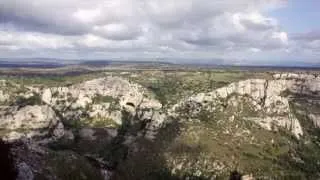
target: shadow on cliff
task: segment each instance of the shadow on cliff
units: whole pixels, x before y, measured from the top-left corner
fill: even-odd
[[[172,119],[172,122],[160,129],[154,140],[149,140],[144,137],[145,130],[147,125],[150,120],[142,120],[137,115],[133,116],[126,112],[123,112],[123,124],[118,130],[118,135],[114,138],[108,144],[102,145],[99,154],[104,160],[102,164],[94,159],[94,162],[86,156],[86,152],[82,152],[75,148],[73,144],[63,147],[59,146],[55,148],[49,147],[56,152],[68,150],[74,152],[69,155],[66,154],[60,158],[61,160],[57,162],[57,167],[66,167],[71,164],[66,165],[58,163],[66,163],[66,159],[61,159],[62,158],[68,158],[76,156],[84,161],[71,161],[75,163],[89,163],[98,170],[102,165],[111,172],[114,172],[111,179],[120,180],[175,180],[186,179],[195,180],[208,179],[207,177],[195,176],[191,174],[177,174],[172,172],[172,167],[168,167],[167,158],[165,155],[168,152],[179,155],[186,152],[196,157],[200,155],[201,151],[198,147],[192,147],[182,144],[171,148],[175,145],[175,140],[180,134],[183,125],[177,120]],[[0,142],[0,153],[1,177],[8,177],[7,180],[15,179],[17,172],[15,168],[14,163],[10,154],[10,145],[2,142]],[[78,177],[79,174],[71,173],[71,169],[59,168],[65,173],[69,173],[69,176],[64,175],[62,179],[68,179]],[[238,180],[241,175],[235,171],[230,174],[230,179],[234,180]],[[79,172],[84,172],[88,166],[79,164],[73,164],[80,167]],[[86,145],[90,148],[94,148],[94,146]],[[85,175],[92,175],[92,173],[88,173]],[[130,137],[134,137],[132,141]],[[93,177],[87,176],[88,178]]]
[[[7,143],[6,143],[0,139],[0,175],[1,179],[10,180],[15,180],[17,176],[17,172],[15,168],[14,161],[10,151],[11,147],[11,145]]]
[[[116,165],[114,171],[114,179],[119,180],[128,180],[126,179],[135,180],[141,179],[166,180],[184,179],[187,176],[191,179],[206,179],[199,177],[192,177],[192,175],[183,175],[181,176],[173,175],[169,167],[167,167],[166,159],[164,154],[173,142],[174,143],[175,138],[180,134],[181,125],[176,121],[174,121],[165,127],[160,129],[156,137],[153,142],[142,137],[136,139],[134,143],[127,149],[128,151],[121,157],[120,162]],[[129,127],[127,133],[131,134],[133,127]],[[199,151],[195,150],[195,153],[199,153]],[[140,127],[143,128],[142,122]]]
[[[118,136],[113,139],[111,143],[110,148],[101,153],[111,169],[114,173],[113,179],[153,179],[179,179],[172,175],[166,166],[165,159],[163,155],[163,152],[178,135],[180,131],[180,125],[178,122],[174,121],[166,126],[165,128],[161,128],[154,141],[147,140],[143,137],[144,131],[149,120],[140,120],[137,114],[133,116],[123,110],[123,116],[122,125],[118,131]]]
[[[140,180],[144,179],[161,180],[197,179],[209,179],[201,176],[194,176],[191,174],[177,174],[172,172],[172,167],[168,167],[166,153],[169,152],[178,155],[185,152],[190,153],[195,157],[199,156],[201,152],[201,148],[197,147],[192,147],[182,144],[173,148],[172,148],[175,143],[176,138],[180,135],[181,130],[183,126],[178,120],[173,119],[164,127],[160,128],[154,140],[148,140],[141,134],[146,127],[145,127],[149,120],[143,121],[139,120],[139,117],[132,117],[124,111],[123,116],[123,124],[119,131],[118,136],[113,140],[111,149],[105,151],[104,153],[105,161],[108,162],[114,173],[113,175],[113,179],[120,180]],[[125,145],[128,137],[138,137],[128,145]]]
[[[137,114],[133,116],[129,113],[124,111],[122,113],[122,121],[123,123],[118,130],[118,134],[111,142],[101,149],[100,156],[102,156],[105,163],[105,168],[113,172],[112,179],[119,180],[178,180],[182,179],[199,180],[205,180],[210,178],[202,176],[195,176],[190,173],[183,174],[181,173],[172,173],[172,167],[168,166],[166,153],[170,152],[175,155],[179,155],[185,153],[191,154],[194,157],[198,157],[203,150],[199,147],[193,147],[183,144],[176,144],[176,140],[184,126],[178,120],[173,119],[163,127],[159,129],[157,135],[153,140],[149,140],[144,136],[146,132],[146,127],[150,120],[142,120]],[[241,174],[235,171],[230,174],[230,180],[241,180]]]
[[[320,159],[320,129],[316,127],[316,118],[312,118],[312,115],[319,116],[320,108],[320,94],[311,95],[289,94],[289,100],[290,110],[293,114],[299,121],[303,129],[304,135],[298,140],[294,139],[295,144],[294,142],[291,146],[290,153],[301,159],[299,160],[305,163],[300,163],[293,159],[287,156],[281,157],[284,159],[283,163],[288,169],[291,168],[295,172],[299,172],[304,175],[307,179],[319,179],[319,174],[320,164],[314,160]]]

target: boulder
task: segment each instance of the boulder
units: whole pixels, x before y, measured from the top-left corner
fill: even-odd
[[[308,118],[313,122],[314,126],[320,128],[320,114],[314,114],[310,113],[312,114],[308,114]]]
[[[54,130],[53,131],[53,136],[58,139],[64,136],[65,132],[64,130],[64,126],[60,121],[56,126]]]
[[[79,133],[80,138],[87,140],[94,140],[97,138],[94,136],[95,132],[93,129],[89,128],[84,128],[80,130]]]
[[[74,136],[73,132],[70,130],[66,130],[65,129],[63,138],[67,140],[73,141],[75,137]]]
[[[50,89],[45,89],[42,95],[42,101],[46,103],[47,104],[51,104],[52,98],[52,94]]]
[[[13,142],[22,138],[26,136],[22,133],[16,132],[17,131],[12,131],[8,133],[2,137],[3,140],[9,142]]]
[[[0,102],[3,102],[8,100],[9,99],[9,95],[4,92],[5,91],[0,90]]]
[[[56,125],[58,118],[52,108],[46,105],[41,106],[37,105],[33,106],[26,106],[20,109],[14,108],[14,107],[6,109],[6,112],[0,114],[0,128],[11,130],[24,129],[22,130],[43,129],[50,128]]]

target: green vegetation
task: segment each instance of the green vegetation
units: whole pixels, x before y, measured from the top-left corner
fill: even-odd
[[[108,103],[108,111],[109,113],[113,111],[120,111],[121,109],[119,104],[119,100],[118,98],[114,98],[111,96],[103,96],[99,94],[98,94],[92,99],[94,105],[95,104],[101,104]]]
[[[140,84],[147,88],[154,93],[157,99],[167,108],[176,103],[177,101],[194,94],[202,92],[209,92],[213,90],[224,86],[228,84],[249,78],[269,78],[269,75],[265,73],[254,73],[234,71],[225,71],[214,70],[210,71],[199,71],[201,72],[193,71],[146,71],[133,73],[133,75],[128,74],[124,76],[132,81]]]
[[[150,120],[143,119],[136,113],[130,113],[122,110],[119,104],[119,99],[111,96],[95,95],[92,104],[88,104],[86,108],[78,108],[84,113],[78,117],[68,119],[63,121],[65,128],[73,132],[75,140],[62,139],[49,145],[52,151],[47,164],[57,176],[58,179],[101,179],[99,170],[95,167],[84,157],[88,154],[102,158],[109,168],[114,169],[115,179],[208,179],[217,178],[226,179],[232,171],[237,170],[245,174],[251,174],[258,179],[319,179],[320,159],[320,130],[316,128],[308,115],[320,112],[320,106],[316,103],[310,103],[307,99],[313,97],[300,97],[288,91],[284,91],[281,96],[291,98],[290,106],[291,110],[301,123],[305,134],[299,141],[287,130],[276,126],[270,131],[266,130],[251,121],[247,120],[247,117],[255,117],[264,118],[267,113],[263,110],[256,111],[252,105],[250,97],[237,94],[232,94],[225,98],[217,98],[216,102],[208,102],[204,104],[195,103],[180,107],[177,117],[168,117],[165,121],[169,123],[160,129],[155,139],[150,140],[145,138],[147,132],[146,127]],[[249,78],[260,78],[269,79],[270,75],[265,72],[258,73],[256,72],[225,70],[199,71],[165,71],[151,70],[149,71],[132,71],[124,73],[117,71],[109,71],[110,75],[123,77],[146,88],[145,96],[152,96],[162,103],[164,112],[181,100],[190,96],[201,92],[206,93],[235,82]],[[66,86],[98,77],[104,77],[106,73],[97,73],[74,77],[6,78],[23,85],[8,85],[16,94],[16,105],[22,106],[42,104],[40,95],[36,94],[28,98],[18,95],[21,92],[27,91],[26,84],[39,87]],[[109,111],[122,111],[122,125],[117,125],[113,119],[99,116],[89,117],[88,112],[92,110],[94,105],[100,105]],[[94,139],[81,137],[80,131],[86,128],[92,130]],[[67,101],[72,102],[72,94],[67,94]],[[59,97],[58,92],[53,92],[53,97]],[[58,103],[65,104],[65,98]],[[237,105],[232,104],[233,99],[237,101]],[[111,136],[109,131],[117,135]],[[280,115],[287,116],[287,112]],[[139,107],[135,107],[139,111]]]
[[[14,83],[15,82],[8,81],[4,81],[6,82],[2,82],[2,84],[0,86],[0,90],[9,97],[6,101],[0,102],[0,105],[9,105],[13,102],[15,101],[18,96],[23,96],[21,95],[25,93],[29,90],[23,85]]]
[[[47,75],[40,76],[42,75],[36,76],[16,76],[18,77],[12,76],[0,76],[0,79],[4,79],[16,84],[23,85],[33,86],[44,87],[51,87],[64,86],[68,86],[74,84],[79,83],[96,78],[105,76],[105,74],[100,72],[95,72],[87,74],[83,74],[75,76],[69,75],[71,76],[57,76],[45,76]]]
[[[52,169],[53,173],[58,179],[65,180],[93,180],[91,179],[99,180],[103,180],[103,178],[100,173],[99,169],[92,166],[89,161],[84,158],[84,157],[77,155],[74,153],[66,151],[61,151],[59,152],[50,152],[47,163],[47,167],[49,167]]]
[[[293,97],[290,103],[290,107],[295,116],[298,118],[304,130],[304,137],[299,141],[297,141],[292,145],[290,150],[292,154],[292,156],[285,156],[282,158],[288,161],[284,164],[289,168],[294,170],[297,172],[304,173],[307,179],[316,179],[319,177],[320,161],[320,129],[314,127],[313,121],[307,116],[310,114],[316,114],[320,112],[320,105],[317,103],[308,102],[308,99],[304,98],[298,97],[293,96]],[[295,158],[291,157],[294,156]]]
[[[265,115],[263,111],[259,112],[255,111],[253,107],[249,106],[248,97],[242,97],[234,94],[224,99],[219,99],[224,103],[214,105],[218,110],[211,112],[196,104],[184,106],[179,110],[180,114],[179,118],[188,120],[181,125],[183,130],[180,135],[176,139],[175,143],[171,145],[166,153],[166,158],[169,162],[169,169],[174,169],[181,164],[183,168],[176,170],[176,174],[180,176],[187,173],[196,174],[200,171],[202,176],[209,178],[213,176],[217,176],[226,178],[229,172],[236,169],[247,174],[252,174],[257,178],[261,177],[286,178],[297,178],[299,179],[310,178],[309,173],[315,174],[318,167],[317,163],[314,159],[318,159],[319,148],[313,145],[309,147],[304,145],[298,141],[286,130],[278,127],[281,131],[267,131],[250,121],[243,119],[245,117],[262,117]],[[295,163],[292,157],[287,157],[287,154],[294,153],[305,162],[309,162],[314,168]],[[235,98],[241,103],[236,106],[227,103],[228,99]],[[217,162],[216,167],[211,166],[213,162]],[[291,158],[290,167],[286,162]],[[196,109],[200,110],[196,113],[192,113]],[[311,180],[318,176],[314,175]],[[223,166],[222,170],[218,169]]]
[[[20,107],[23,107],[29,105],[33,106],[36,105],[42,105],[43,103],[40,95],[36,93],[33,93],[33,95],[29,97],[18,96],[15,101],[14,104]]]
[[[119,125],[115,123],[115,121],[109,118],[108,118],[97,116],[98,117],[89,118],[80,120],[83,127],[93,127],[97,128],[112,127],[117,128]]]
[[[103,96],[99,94],[97,94],[93,99],[93,103],[96,104],[109,102],[110,103],[115,101],[116,102],[120,101],[119,100],[114,98],[111,96]]]
[[[64,124],[65,126],[73,129],[77,129],[77,130],[85,127],[98,128],[118,128],[119,126],[115,121],[110,118],[98,116],[94,117],[87,117],[89,116],[85,114],[79,119],[69,119],[64,121]]]
[[[59,93],[60,92],[56,91],[52,93],[52,97],[57,98],[58,98],[59,94]]]

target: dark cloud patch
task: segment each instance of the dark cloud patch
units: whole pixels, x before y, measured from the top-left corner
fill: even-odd
[[[189,39],[183,40],[187,43],[195,45],[206,46],[211,46],[219,44],[220,41],[220,43],[222,42],[217,39],[208,39],[202,38],[200,39]]]
[[[312,31],[307,33],[293,34],[291,38],[295,40],[307,41],[311,41],[320,40],[320,30],[316,30],[318,31]]]
[[[242,25],[243,25],[247,28],[253,31],[265,31],[273,28],[274,26],[270,20],[267,20],[263,23],[256,23],[247,19],[244,19],[240,21]]]
[[[5,14],[4,12],[0,12],[0,25],[3,24],[9,24],[13,26],[16,30],[20,31],[37,32],[50,33],[64,35],[79,35],[84,34],[88,32],[90,28],[86,27],[86,26],[73,23],[72,22],[56,23],[53,21],[38,20],[38,19],[26,16],[19,16],[12,14]]]

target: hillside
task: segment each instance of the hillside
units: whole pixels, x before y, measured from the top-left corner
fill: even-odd
[[[228,179],[231,173],[236,171],[242,174],[242,179],[320,179],[320,141],[319,137],[320,117],[320,74],[316,72],[280,72],[224,70],[213,70],[192,71],[182,70],[178,71],[168,70],[110,70],[76,76],[40,77],[18,77],[2,76],[0,83],[0,137],[12,145],[11,149],[18,172],[18,177],[29,179]]]

